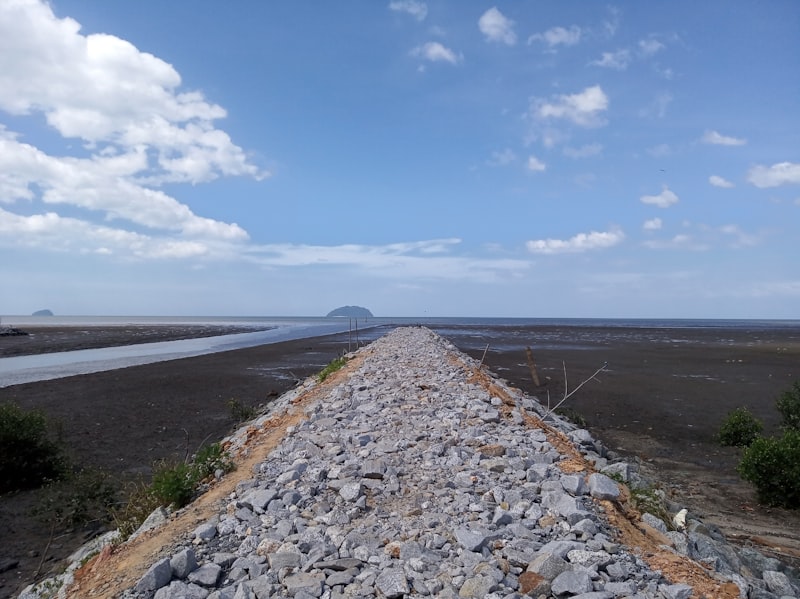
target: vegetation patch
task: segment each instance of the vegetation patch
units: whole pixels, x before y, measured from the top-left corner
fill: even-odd
[[[26,411],[11,403],[0,404],[0,494],[25,489],[37,488],[48,482],[62,478],[68,471],[68,462],[59,443],[52,438],[45,415],[39,410]]]
[[[331,361],[317,376],[318,381],[321,382],[325,381],[330,375],[344,367],[348,361],[346,357],[342,356]]]
[[[776,407],[781,415],[782,419],[782,425],[784,429],[797,431],[800,430],[800,381],[794,381],[792,388],[782,393],[776,402]]]
[[[254,407],[246,405],[241,401],[235,398],[231,398],[227,402],[228,409],[233,419],[238,423],[245,422],[254,419],[258,412]]]
[[[135,532],[150,514],[159,507],[173,507],[177,509],[183,507],[193,500],[203,482],[215,476],[218,471],[225,473],[232,471],[236,466],[228,453],[224,451],[218,442],[201,448],[191,461],[174,463],[163,461],[155,463],[152,481],[149,485],[140,482],[132,486],[126,503],[112,515],[123,540]]]
[[[723,446],[746,447],[750,446],[759,436],[763,428],[762,422],[753,416],[746,407],[742,407],[734,410],[728,414],[723,423],[717,436],[717,441]]]
[[[737,470],[742,478],[755,485],[759,501],[767,505],[800,510],[800,430],[785,430],[783,436],[778,438],[758,438],[746,449]]]

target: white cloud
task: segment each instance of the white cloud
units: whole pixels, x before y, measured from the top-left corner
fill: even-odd
[[[181,78],[173,66],[113,35],[103,34],[81,35],[79,23],[69,18],[58,19],[46,3],[33,0],[0,3],[0,108],[14,115],[43,114],[47,122],[65,137],[82,139],[89,149],[117,148],[123,151],[144,144],[153,151],[151,182],[203,182],[225,175],[246,175],[260,177],[269,175],[249,162],[244,152],[223,132],[214,128],[213,121],[226,116],[224,108],[207,102],[201,92],[180,90]]]
[[[746,139],[722,135],[716,131],[712,130],[707,130],[701,139],[702,142],[707,144],[731,146],[740,146],[746,144]]]
[[[534,156],[529,156],[527,163],[527,170],[534,172],[542,172],[546,170],[546,165]]]
[[[565,147],[563,151],[564,155],[573,158],[584,158],[594,156],[599,154],[602,152],[603,148],[602,144],[596,143],[584,145],[578,148]]]
[[[736,186],[733,183],[727,180],[722,177],[715,175],[709,176],[709,183],[713,186],[723,188],[732,188]]]
[[[644,242],[645,246],[652,249],[680,250],[697,251],[705,251],[709,249],[709,245],[697,241],[691,236],[687,234],[678,234],[671,238],[666,240],[649,240]]]
[[[661,193],[657,195],[647,195],[640,197],[640,202],[651,205],[655,205],[662,208],[666,208],[680,201],[677,195],[666,187],[665,186]]]
[[[451,249],[461,243],[460,239],[441,239],[424,241],[397,243],[376,246],[357,244],[349,244],[334,246],[322,246],[295,244],[273,244],[256,247],[252,255],[253,261],[263,266],[274,267],[309,267],[313,266],[348,267],[363,269],[374,275],[389,278],[421,280],[464,280],[482,282],[497,282],[526,272],[530,267],[530,261],[515,259],[491,259],[456,256],[449,253]]]
[[[577,125],[587,127],[598,126],[605,123],[599,115],[608,109],[609,102],[608,98],[599,85],[595,85],[575,94],[557,96],[554,100],[549,102],[539,99],[534,99],[532,105],[532,111],[539,119],[560,118],[566,119]]]
[[[603,52],[601,58],[590,62],[589,65],[615,69],[618,70],[625,70],[630,64],[632,58],[629,50],[625,49],[621,49],[614,52]]]
[[[747,178],[750,183],[760,188],[768,188],[775,187],[786,184],[800,184],[800,163],[783,162],[774,164],[771,166],[757,165],[749,170]]]
[[[549,254],[566,253],[576,253],[606,248],[614,246],[620,243],[624,240],[624,235],[622,231],[617,229],[606,232],[600,232],[580,233],[567,240],[554,239],[532,240],[526,243],[527,250],[533,253]]]
[[[659,230],[662,228],[663,224],[661,219],[656,217],[657,218],[650,219],[644,222],[643,227],[644,230],[651,231]]]
[[[391,11],[407,13],[415,18],[419,21],[423,21],[427,15],[428,9],[426,3],[413,0],[394,0],[388,5]]]
[[[722,226],[719,231],[733,240],[733,247],[737,248],[746,247],[751,247],[757,245],[759,241],[758,236],[744,232],[738,225],[732,224]]]
[[[490,166],[505,166],[517,161],[517,156],[511,149],[507,148],[501,151],[493,151],[491,157],[486,163]]]
[[[514,22],[503,15],[496,7],[492,7],[485,12],[479,19],[478,24],[480,30],[486,37],[488,41],[503,43],[507,45],[515,45],[517,37],[513,29]]]
[[[645,56],[650,56],[656,53],[665,48],[664,44],[653,38],[649,38],[647,39],[643,39],[638,42],[639,51]]]
[[[438,42],[428,42],[420,46],[415,47],[411,52],[412,56],[422,58],[431,62],[445,62],[456,65],[463,59],[452,50],[444,46]]]
[[[89,158],[53,157],[28,144],[21,143],[0,125],[0,190],[6,192],[1,196],[6,204],[21,199],[29,199],[33,196],[32,185],[41,190],[41,199],[48,204],[67,204],[92,212],[101,212],[105,219],[122,220],[153,229],[177,231],[187,235],[233,240],[247,240],[247,233],[239,226],[209,219],[194,214],[190,209],[162,191],[139,185],[132,176],[142,168],[147,159],[142,147],[125,154],[93,157]],[[12,178],[6,179],[6,173],[13,173]]]
[[[538,33],[531,35],[528,39],[528,44],[538,41],[543,41],[551,50],[560,45],[567,46],[572,46],[579,43],[582,35],[582,31],[580,27],[574,25],[568,28],[558,26],[550,29],[542,33]]]

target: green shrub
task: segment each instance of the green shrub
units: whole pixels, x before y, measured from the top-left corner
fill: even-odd
[[[48,481],[61,478],[67,472],[67,462],[59,445],[49,437],[46,417],[40,410],[24,411],[14,404],[0,404],[0,493],[37,487]]]
[[[115,527],[119,530],[121,540],[125,540],[136,531],[151,513],[162,506],[162,502],[155,496],[150,485],[140,481],[136,483],[132,483],[127,493],[128,497],[125,503],[111,512]]]
[[[49,483],[43,490],[33,513],[37,518],[46,523],[55,523],[65,527],[78,526],[94,521],[104,522],[111,519],[111,511],[116,499],[116,490],[107,474],[97,469],[82,469],[65,475],[63,479]]]
[[[334,359],[317,375],[318,381],[321,382],[325,381],[328,376],[337,371],[341,369],[348,361],[346,357],[342,356]]]
[[[764,504],[792,509],[800,509],[800,430],[786,430],[781,438],[758,438],[745,450],[737,471],[743,478],[755,485],[759,501]]]
[[[190,465],[183,462],[172,464],[165,462],[160,462],[156,464],[151,485],[151,491],[161,504],[167,507],[173,504],[177,509],[185,506],[192,500],[197,482],[194,478]]]
[[[257,414],[257,410],[255,408],[246,405],[239,400],[234,398],[232,398],[227,401],[228,408],[231,415],[237,423],[248,421],[254,419]]]
[[[219,443],[214,443],[202,447],[194,457],[191,465],[192,477],[195,481],[195,484],[199,483],[215,474],[217,470],[221,470],[226,473],[234,470],[234,464],[228,453],[224,451]]]
[[[781,394],[776,402],[776,406],[782,417],[782,425],[785,429],[800,430],[800,382],[795,381],[791,389],[786,391]]]
[[[717,436],[717,440],[721,445],[726,446],[746,447],[751,445],[758,437],[763,428],[763,424],[750,413],[745,407],[735,409],[729,413],[723,423]]]
[[[577,426],[583,428],[587,428],[587,423],[585,419],[582,414],[573,408],[569,407],[560,407],[555,410],[556,414],[565,418]]]

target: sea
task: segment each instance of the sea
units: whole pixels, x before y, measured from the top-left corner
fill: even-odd
[[[599,342],[612,343],[617,339],[650,341],[654,331],[674,343],[682,342],[687,332],[714,331],[710,339],[724,341],[728,334],[746,333],[756,339],[774,335],[800,342],[800,320],[646,319],[552,318],[410,317],[354,319],[337,317],[261,317],[91,316],[3,316],[0,325],[20,328],[41,326],[82,328],[112,326],[210,326],[250,328],[254,331],[218,336],[122,346],[0,358],[0,387],[89,373],[286,341],[345,333],[350,337],[357,330],[359,342],[368,342],[385,333],[387,329],[399,326],[426,326],[449,339],[461,348],[476,349],[491,341],[493,334],[502,329],[504,339],[514,338],[514,332],[537,326],[548,330],[538,338],[539,348],[550,343],[563,348],[567,336],[573,350]]]

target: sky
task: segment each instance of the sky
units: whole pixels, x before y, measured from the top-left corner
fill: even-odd
[[[800,4],[794,0],[636,2],[350,0],[346,2],[162,2],[88,2],[84,0],[0,0],[0,314],[25,315],[44,308],[63,315],[318,316],[342,305],[365,305],[377,316],[645,318],[800,318]]]

